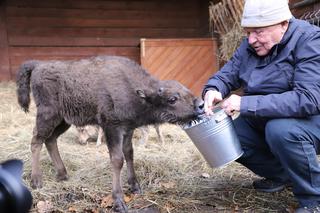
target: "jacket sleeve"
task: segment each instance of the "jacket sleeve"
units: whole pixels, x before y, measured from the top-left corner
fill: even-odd
[[[239,79],[239,72],[241,60],[241,58],[240,60],[241,52],[244,48],[244,45],[240,45],[240,46],[235,52],[231,59],[220,69],[217,73],[210,77],[207,83],[204,87],[204,89],[202,95],[204,96],[206,91],[211,89],[215,89],[219,91],[222,95],[223,99],[224,98],[233,90],[240,88],[241,85]]]
[[[291,83],[293,87],[292,90],[279,94],[245,96],[241,98],[241,106],[240,113],[244,115],[249,115],[261,117],[304,117],[320,113],[320,32],[319,31],[310,35],[306,38],[300,40],[297,44],[294,57],[295,57],[295,66],[294,75]]]

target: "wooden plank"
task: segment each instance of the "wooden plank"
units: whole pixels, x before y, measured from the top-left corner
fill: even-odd
[[[10,56],[19,56],[28,55],[31,57],[30,58],[38,56],[75,56],[73,55],[79,56],[98,55],[102,55],[106,54],[107,55],[111,54],[118,55],[139,55],[139,48],[137,47],[83,47],[11,47],[10,50]]]
[[[73,46],[78,47],[133,47],[138,47],[140,42],[139,38],[119,38],[121,37],[116,38],[82,37],[69,37],[53,36],[49,37],[33,36],[9,36],[9,45],[14,47],[15,46],[44,46],[42,47],[49,46],[64,47],[69,46],[69,47]]]
[[[190,39],[176,38],[172,38],[167,39],[147,39],[145,40],[145,44],[149,47],[169,47],[189,46],[207,46],[211,44],[214,45],[214,42],[217,40],[214,38],[194,38]]]
[[[35,59],[40,60],[77,60],[93,56],[94,55],[89,55],[87,56],[67,56],[69,57],[61,56],[49,56],[43,57],[44,56],[39,56]],[[30,60],[30,57],[26,56],[22,57],[15,57],[11,59],[12,61],[11,68],[10,66],[10,71],[11,71],[13,76],[15,76],[17,71],[22,63],[28,60]],[[120,55],[131,59],[137,62],[138,63],[140,63],[140,56],[138,55]],[[10,79],[13,80],[14,78]]]
[[[170,18],[154,19],[150,19],[144,18],[138,19],[133,17],[130,19],[122,19],[120,16],[115,19],[99,19],[79,18],[53,17],[8,17],[7,19],[8,25],[17,28],[21,27],[30,28],[42,26],[51,27],[101,27],[105,28],[120,27],[130,27],[143,28],[147,27],[160,28],[168,28],[179,27],[181,28],[186,27],[193,28],[198,27],[199,23],[197,19],[174,19]]]
[[[106,48],[102,47],[45,47],[11,47],[10,50],[11,72],[15,75],[16,71],[21,64],[25,61],[30,60],[71,60],[84,58],[93,56],[102,55],[114,55],[127,57],[136,61],[140,64],[140,56],[138,47],[110,47]]]
[[[12,26],[8,26],[8,34],[11,36],[54,36],[69,37],[73,36],[77,37],[118,37],[127,38],[132,37],[139,38],[150,37],[154,38],[158,37],[165,38],[175,38],[184,37],[189,38],[198,36],[198,28],[92,28],[88,27],[76,28],[65,28],[61,27],[57,28],[45,27],[46,26],[31,28],[16,28]]]
[[[50,17],[73,18],[77,18],[102,19],[113,19],[121,17],[121,19],[130,19],[134,18],[139,19],[145,18],[152,19],[161,19],[165,18],[176,19],[197,19],[198,11],[193,8],[181,10],[169,10],[161,8],[161,7],[156,10],[147,10],[143,7],[135,10],[111,9],[113,10],[99,9],[86,9],[88,8],[80,9],[51,8],[42,8],[20,7],[6,7],[6,13],[8,17]]]
[[[209,28],[210,30],[209,23],[209,1],[199,1],[199,6],[197,10],[198,11],[198,15],[197,17],[199,21],[199,33],[198,37],[208,37],[209,33]],[[211,2],[213,1],[215,0],[211,0]]]
[[[61,8],[84,9],[118,9],[135,10],[143,8],[146,10],[156,10],[162,8],[168,10],[174,10],[179,9],[183,10],[189,8],[193,8],[197,0],[187,1],[179,0],[163,1],[159,0],[147,1],[129,1],[123,0],[115,1],[85,0],[45,0],[47,1],[39,0],[10,0],[8,3],[9,6],[23,7],[46,8]]]
[[[6,1],[0,1],[0,79],[1,81],[5,80],[9,80],[11,77],[10,69],[9,56],[9,51],[7,35],[5,17],[5,11]]]

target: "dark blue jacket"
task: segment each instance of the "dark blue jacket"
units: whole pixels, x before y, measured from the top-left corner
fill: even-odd
[[[320,114],[320,28],[312,25],[305,21],[292,18],[287,31],[279,44],[275,45],[267,56],[263,57],[256,55],[255,51],[249,46],[247,38],[243,41],[230,60],[214,75],[210,78],[205,86],[204,91],[214,88],[221,92],[224,98],[233,90],[243,87],[244,95],[241,99],[241,105],[240,114],[262,117],[303,117],[311,115]]]

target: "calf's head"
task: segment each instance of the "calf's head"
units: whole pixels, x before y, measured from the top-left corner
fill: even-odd
[[[148,104],[151,109],[153,116],[156,122],[162,123],[166,122],[176,124],[182,124],[196,118],[199,114],[203,113],[203,108],[201,99],[194,96],[191,91],[178,82],[173,80],[168,81],[162,81],[157,85],[156,90],[152,91],[142,90],[137,90],[137,94]]]

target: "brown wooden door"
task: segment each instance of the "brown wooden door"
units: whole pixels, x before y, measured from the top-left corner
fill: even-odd
[[[177,80],[189,88],[195,95],[200,96],[204,85],[210,76],[218,70],[217,51],[217,44],[215,39],[206,38],[204,39],[141,39],[141,65],[156,77],[163,80],[167,80],[172,79]]]

